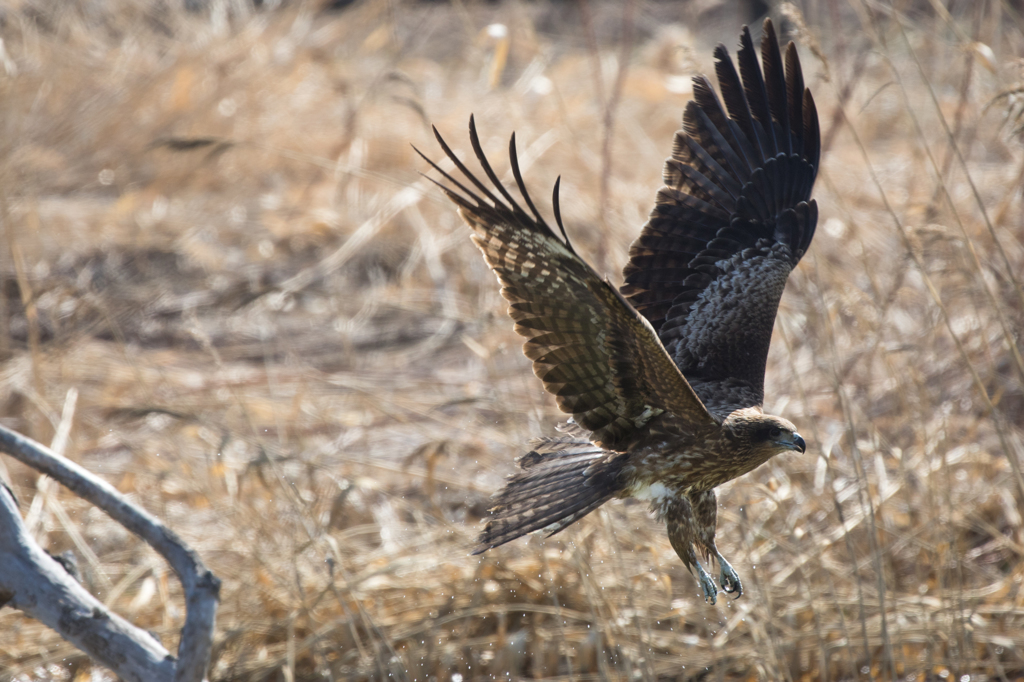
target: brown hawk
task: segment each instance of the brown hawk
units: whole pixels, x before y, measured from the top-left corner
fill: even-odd
[[[599,276],[572,248],[561,222],[556,181],[553,200],[556,233],[537,210],[526,189],[517,160],[514,134],[509,149],[513,175],[526,208],[503,186],[484,155],[471,117],[470,142],[490,185],[475,177],[434,130],[440,146],[465,178],[460,181],[423,156],[454,188],[443,186],[498,279],[534,371],[570,418],[560,436],[539,438],[501,491],[479,540],[476,554],[537,530],[555,534],[610,499],[631,497],[648,500],[659,518],[665,519],[671,544],[689,570],[696,571],[706,599],[714,604],[718,589],[696,557],[719,561],[721,587],[726,593],[742,594],[741,579],[716,548],[716,486],[749,472],[779,453],[805,450],[805,442],[788,420],[762,412],[764,371],[775,317],[787,277],[809,246],[817,222],[817,204],[809,199],[819,163],[820,137],[815,104],[804,83],[795,46],[790,42],[783,57],[770,19],[765,21],[761,46],[762,72],[748,28],[742,29],[737,71],[724,45],[714,51],[722,102],[705,76],[694,78],[694,100],[687,104],[650,218],[631,248],[621,291]]]

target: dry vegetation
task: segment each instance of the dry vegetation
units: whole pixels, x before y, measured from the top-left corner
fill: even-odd
[[[720,491],[720,545],[747,583],[743,599],[708,606],[643,505],[614,502],[556,538],[521,540],[477,558],[466,555],[488,501],[531,436],[549,432],[560,416],[523,359],[494,282],[449,204],[421,176],[410,142],[438,158],[428,127],[434,122],[463,153],[471,111],[499,168],[508,134],[516,130],[528,184],[540,200],[561,173],[564,217],[577,246],[603,271],[617,273],[651,203],[694,70],[709,72],[713,43],[735,44],[741,19],[727,11],[637,1],[624,35],[619,4],[361,2],[341,11],[300,3],[254,12],[224,1],[201,13],[144,0],[23,0],[2,9],[0,177],[0,367],[3,423],[36,439],[55,444],[176,528],[224,581],[211,680],[575,678],[753,680],[1024,680],[1024,531],[1020,461],[1024,451],[1024,291],[1024,154],[1020,138],[1024,34],[1019,2],[952,3],[898,2],[896,12],[872,3],[808,0],[785,26],[799,41],[827,144],[816,192],[821,211],[818,235],[783,297],[767,376],[768,407],[797,423],[810,444],[806,455],[782,457]],[[183,616],[179,588],[157,556],[96,510],[2,457],[0,474],[12,481],[28,522],[51,552],[75,551],[89,589],[174,649]],[[37,623],[0,610],[0,680],[89,678],[86,658]],[[508,43],[485,28],[505,24]]]

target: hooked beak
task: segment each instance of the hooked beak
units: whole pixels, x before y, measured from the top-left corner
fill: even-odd
[[[792,442],[794,449],[798,449],[803,454],[806,450],[806,445],[805,441],[798,433],[794,433],[793,436]]]

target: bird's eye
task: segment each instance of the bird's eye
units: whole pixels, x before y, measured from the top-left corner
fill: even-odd
[[[773,427],[769,432],[769,436],[771,439],[775,439],[779,438],[782,434],[781,428]]]

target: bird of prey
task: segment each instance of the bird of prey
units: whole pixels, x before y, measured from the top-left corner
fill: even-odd
[[[713,51],[721,101],[706,76],[694,78],[694,100],[687,104],[650,218],[630,249],[621,291],[596,273],[571,246],[560,218],[557,181],[553,197],[554,231],[533,204],[521,176],[513,133],[509,148],[512,172],[525,209],[499,180],[483,152],[471,117],[470,142],[489,184],[475,176],[434,130],[441,148],[464,178],[460,180],[422,155],[448,182],[443,187],[499,281],[534,371],[570,419],[558,436],[537,439],[497,497],[475,553],[480,553],[536,530],[555,534],[612,498],[648,500],[657,517],[665,520],[671,545],[700,584],[707,602],[716,603],[718,587],[698,559],[718,560],[722,590],[740,597],[743,584],[716,546],[716,486],[749,472],[779,453],[805,450],[805,442],[791,422],[762,412],[765,366],[776,313],[787,278],[809,246],[818,220],[816,203],[809,199],[819,163],[820,135],[815,104],[804,83],[796,48],[791,42],[782,54],[771,20],[764,21],[760,66],[748,28],[741,31],[737,70],[724,45]]]

